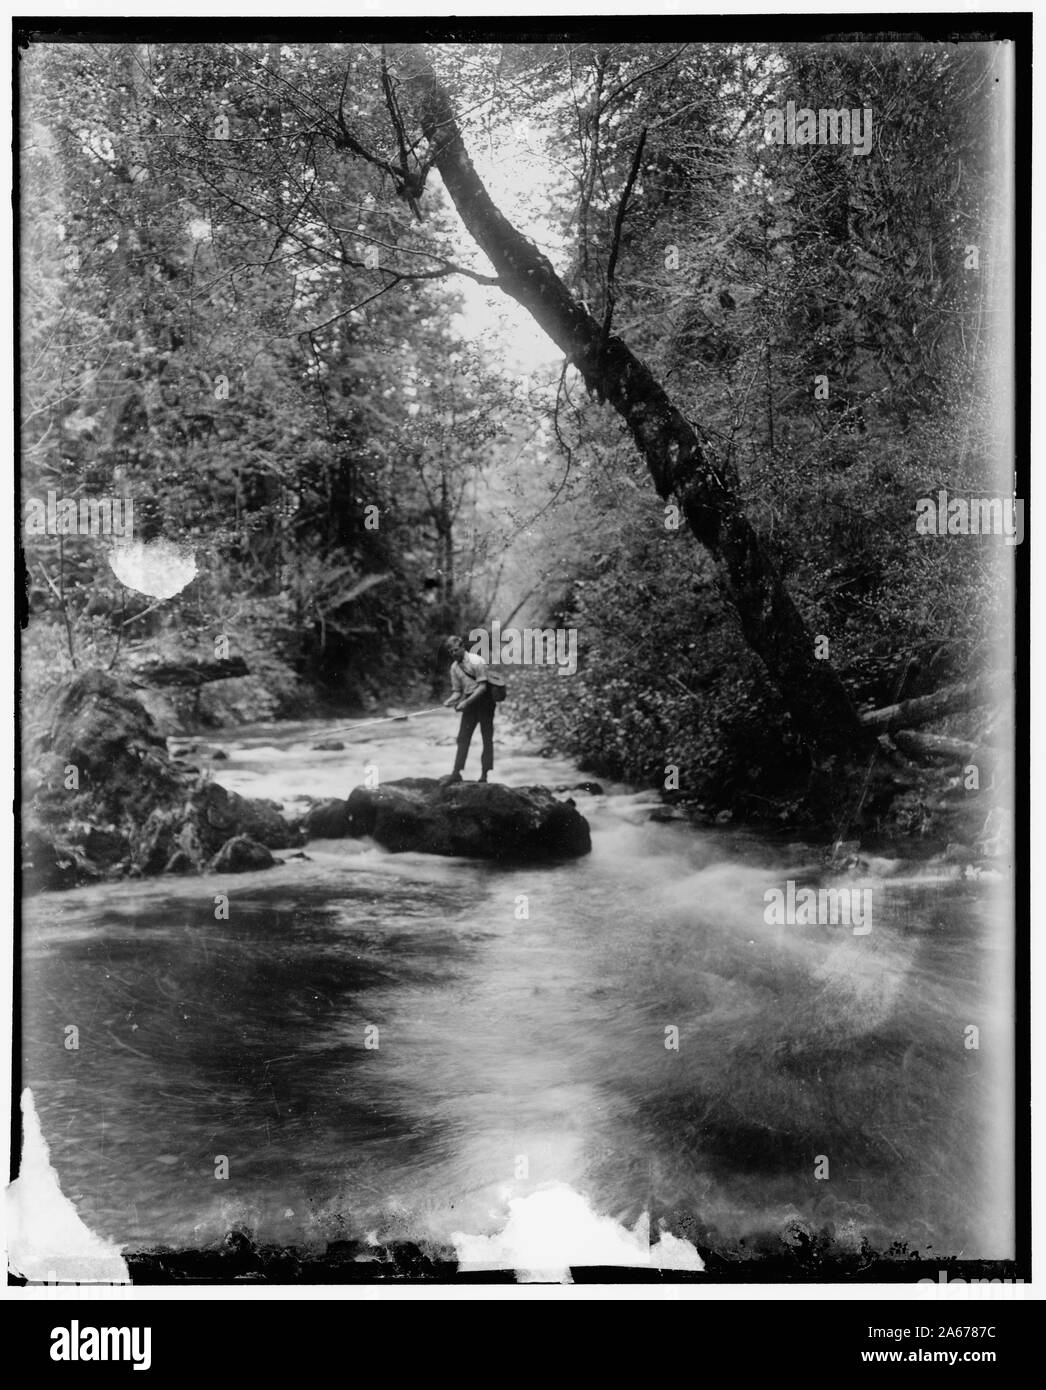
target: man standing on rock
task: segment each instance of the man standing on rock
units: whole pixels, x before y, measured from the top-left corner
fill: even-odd
[[[454,635],[446,640],[445,647],[452,657],[451,674],[453,693],[443,704],[461,711],[462,716],[457,739],[457,752],[453,771],[448,778],[448,782],[460,782],[475,728],[479,725],[482,739],[481,782],[486,783],[493,768],[493,731],[495,702],[487,680],[486,664],[481,658],[467,650],[461,638]]]

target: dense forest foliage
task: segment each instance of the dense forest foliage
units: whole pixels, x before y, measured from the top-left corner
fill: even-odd
[[[31,695],[75,666],[125,670],[150,657],[211,657],[222,637],[252,675],[207,687],[184,712],[203,718],[258,718],[428,693],[441,634],[499,620],[577,629],[577,675],[530,670],[513,677],[513,710],[538,738],[610,774],[661,785],[674,764],[691,793],[755,809],[803,784],[811,764],[780,690],[746,640],[715,564],[656,491],[624,424],[550,347],[548,377],[528,382],[469,338],[463,284],[496,301],[501,289],[455,214],[426,153],[404,55],[372,44],[34,46],[21,56],[23,497],[132,496],[136,543],[160,540],[195,559],[197,578],[166,600],[124,586],[108,561],[108,538],[44,536],[25,540],[31,622],[22,657]],[[694,428],[710,467],[735,480],[745,516],[857,708],[922,694],[991,664],[1008,616],[1012,551],[995,538],[918,536],[915,501],[942,488],[1009,494],[1012,464],[1009,401],[1005,52],[994,45],[548,44],[433,46],[428,52],[477,158],[527,161],[516,212],[578,301],[631,346]],[[872,112],[872,147],[772,144],[763,114],[789,102]]]

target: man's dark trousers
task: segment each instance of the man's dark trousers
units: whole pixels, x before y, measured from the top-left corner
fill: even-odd
[[[494,764],[493,751],[493,730],[495,703],[488,687],[486,693],[462,711],[457,743],[457,754],[453,771],[460,774],[464,769],[471,741],[477,724],[480,728],[482,740],[481,771],[485,774],[491,772]]]

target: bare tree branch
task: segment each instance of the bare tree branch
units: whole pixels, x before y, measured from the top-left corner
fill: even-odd
[[[600,356],[604,355],[609,338],[616,298],[615,294],[614,277],[619,251],[620,241],[627,207],[639,170],[648,130],[644,127],[641,133],[623,193],[617,210],[606,274],[606,292]]]
[[[396,135],[400,158],[401,178],[398,190],[419,222],[424,220],[419,204],[417,200],[422,190],[420,185],[415,188],[416,180],[410,171],[405,130],[387,65],[385,44],[381,48],[381,77],[386,104]]]

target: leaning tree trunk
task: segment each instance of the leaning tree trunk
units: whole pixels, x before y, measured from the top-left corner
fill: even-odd
[[[955,711],[968,709],[991,703],[1006,704],[1012,692],[1012,686],[1003,678],[991,675],[974,682],[952,685],[925,696],[917,697],[861,715],[861,725],[876,735],[933,721]]]
[[[243,658],[239,656],[208,661],[199,659],[188,659],[182,662],[157,662],[136,666],[129,674],[139,683],[150,686],[198,688],[204,684],[227,679],[248,676],[250,672]]]
[[[432,160],[468,231],[495,268],[501,288],[527,310],[580,371],[588,388],[610,403],[627,424],[662,498],[676,498],[691,531],[716,560],[725,592],[735,608],[742,632],[778,689],[797,729],[810,743],[826,751],[855,751],[868,740],[846,691],[828,662],[815,657],[814,640],[741,507],[736,477],[724,464],[714,466],[705,454],[692,426],[673,404],[648,367],[614,334],[604,339],[603,328],[574,298],[545,256],[500,213],[477,174],[463,142],[452,103],[422,50],[413,45],[399,45],[401,78],[412,93]]]
[[[902,752],[914,758],[943,758],[953,762],[973,763],[981,758],[982,752],[978,745],[967,740],[909,730],[898,730],[892,736],[892,740]]]

